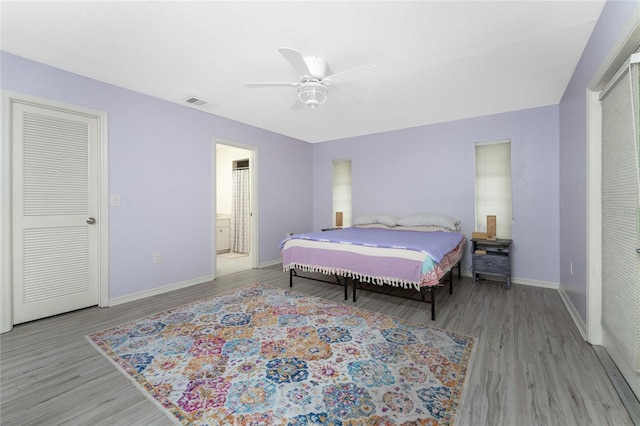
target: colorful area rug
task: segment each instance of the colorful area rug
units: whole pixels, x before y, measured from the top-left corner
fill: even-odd
[[[261,284],[251,286],[89,335],[88,340],[109,359],[178,424],[197,425],[452,425],[459,407],[474,348],[474,338],[404,321],[396,318]]]

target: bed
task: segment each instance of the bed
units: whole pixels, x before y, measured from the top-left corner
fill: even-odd
[[[356,302],[356,290],[363,283],[412,289],[419,292],[423,300],[431,303],[431,318],[435,321],[435,289],[443,284],[443,279],[449,277],[449,294],[453,292],[453,268],[458,267],[458,276],[460,276],[459,263],[464,253],[466,238],[460,231],[460,221],[444,215],[424,214],[399,219],[392,216],[382,216],[370,215],[355,219],[354,226],[342,229],[291,235],[280,243],[284,271],[289,271],[291,288],[295,277],[328,281],[298,274],[298,271],[320,273],[334,277],[336,283],[345,286],[345,301],[348,297],[349,282],[353,283],[353,301]],[[425,293],[429,293],[429,299],[425,299]]]

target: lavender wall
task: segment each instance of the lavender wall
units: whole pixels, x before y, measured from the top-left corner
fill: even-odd
[[[353,216],[378,213],[398,216],[424,212],[440,212],[459,218],[462,222],[462,229],[469,239],[474,228],[474,182],[475,142],[511,138],[512,144],[513,218],[512,237],[514,241],[513,275],[516,279],[558,284],[559,280],[558,165],[558,106],[544,107],[407,129],[317,144],[313,148],[314,229],[331,226],[331,200],[332,160],[346,158],[352,159]],[[464,256],[463,270],[468,271],[470,265],[469,256]]]
[[[263,263],[279,259],[278,243],[290,231],[303,231],[311,228],[312,206],[312,148],[310,144],[186,107],[90,79],[1,51],[1,88],[48,99],[105,111],[109,118],[109,193],[121,195],[121,207],[110,208],[110,293],[112,298],[206,276],[212,274],[212,230],[214,214],[212,207],[213,172],[211,159],[214,151],[213,137],[255,146],[258,150],[259,192],[259,261]],[[162,264],[152,264],[153,252],[162,252]],[[292,208],[291,198],[296,200]]]
[[[621,36],[621,32],[630,19],[638,20],[640,13],[640,3],[636,1],[617,1],[608,0],[604,8],[559,106],[560,114],[560,247],[560,284],[581,317],[586,323],[587,307],[587,171],[587,87],[614,45]],[[569,262],[573,262],[573,275],[570,274]]]
[[[105,111],[109,114],[110,193],[121,195],[122,207],[110,209],[111,297],[117,297],[211,274],[213,213],[211,209],[213,136],[258,147],[260,237],[259,262],[264,263],[279,259],[277,244],[288,232],[303,232],[331,225],[331,160],[350,157],[353,162],[353,215],[379,212],[400,215],[429,211],[441,212],[461,218],[465,235],[470,236],[474,220],[474,142],[512,138],[514,278],[561,284],[584,320],[586,310],[586,87],[631,15],[638,14],[638,1],[608,1],[560,105],[507,113],[311,145],[290,138],[60,70],[1,51],[1,88]],[[151,254],[157,251],[163,252],[163,264],[152,265]],[[574,276],[568,274],[568,262],[574,263]],[[468,256],[462,266],[468,271]]]

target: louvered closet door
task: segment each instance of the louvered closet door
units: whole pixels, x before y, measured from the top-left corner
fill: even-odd
[[[97,118],[26,104],[14,103],[12,107],[13,195],[13,264],[14,325],[20,323],[98,304],[97,270],[98,242],[97,227],[87,223],[97,215]]]

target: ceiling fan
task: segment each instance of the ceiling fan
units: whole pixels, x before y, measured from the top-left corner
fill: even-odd
[[[248,82],[243,84],[244,87],[252,88],[261,87],[292,87],[297,88],[298,100],[302,103],[296,102],[293,108],[303,107],[316,108],[327,100],[329,92],[329,88],[333,83],[334,78],[346,73],[365,68],[374,67],[374,65],[370,64],[345,70],[337,73],[329,74],[329,68],[327,63],[323,58],[316,56],[309,56],[303,57],[299,51],[289,48],[280,48],[279,51],[298,73],[300,77],[300,82]]]

